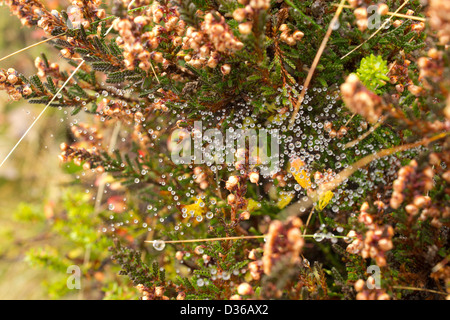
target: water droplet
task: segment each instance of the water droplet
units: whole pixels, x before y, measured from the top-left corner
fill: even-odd
[[[325,235],[321,233],[315,233],[313,236],[313,237],[317,242],[321,242],[325,237]]]
[[[202,279],[198,279],[197,281],[197,285],[200,287],[202,287],[204,284],[204,280]]]
[[[340,26],[340,25],[339,21],[335,21],[332,26],[333,31],[334,30],[338,30]]]
[[[353,240],[353,238],[349,237],[345,237],[343,238],[346,243],[351,243]]]
[[[158,251],[162,251],[165,247],[165,242],[162,240],[157,240],[153,241],[153,247]]]
[[[309,259],[308,261],[305,257],[302,262],[304,267],[309,267],[310,265]]]

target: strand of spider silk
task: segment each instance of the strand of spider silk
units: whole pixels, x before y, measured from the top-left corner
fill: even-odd
[[[100,207],[102,197],[104,193],[105,181],[106,176],[106,172],[104,172],[99,186],[97,191],[96,200],[94,208],[94,212],[97,213]],[[112,152],[117,142],[118,135],[120,131],[121,125],[119,121],[114,129],[110,142],[109,151]],[[87,246],[86,249],[83,266],[87,266],[88,265],[91,253],[91,246]],[[79,296],[79,300],[83,299],[84,290],[80,290]],[[113,26],[112,24],[105,33],[105,37],[112,30]],[[84,58],[80,64],[80,65],[85,62]],[[73,74],[77,71],[75,70]]]
[[[107,174],[108,176],[107,172],[104,172],[101,177],[100,183],[97,192],[94,210],[95,213],[99,212],[100,207],[102,199],[104,192],[106,181],[105,181]],[[120,133],[121,123],[117,122],[113,132],[111,136],[111,138],[108,150],[110,154],[114,151],[117,141],[119,133]]]
[[[370,40],[384,28],[391,20],[394,16],[395,15],[391,15],[388,19],[386,19],[384,23],[366,40],[355,48],[346,54],[342,57],[341,56],[341,60],[357,50]],[[393,13],[396,14],[411,0],[407,0]]]
[[[102,178],[99,186],[97,192],[94,210],[94,212],[98,212],[101,202],[104,191],[105,183],[105,179],[107,175],[106,171],[102,174]],[[121,126],[120,122],[119,121],[116,125],[112,134],[110,143],[109,147],[109,151],[110,153],[114,150],[120,130]],[[105,37],[112,30],[113,26],[112,24],[105,33]]]
[[[63,84],[61,87],[46,106],[44,108],[26,131],[5,158],[0,165],[0,169],[3,165],[25,137],[31,129],[44,113],[50,105],[64,88],[72,78],[85,62],[84,58],[80,63],[65,82]],[[105,36],[112,30],[113,26],[111,25],[109,29],[106,31]]]
[[[300,95],[294,108],[294,111],[289,123],[289,126],[292,127],[294,123],[302,102],[306,93],[315,70],[318,64],[322,54],[324,50],[335,25],[338,21],[340,15],[343,10],[343,7],[346,1],[347,0],[341,0],[339,5],[333,18],[330,23],[326,33],[319,48],[309,71],[302,90]]]
[[[41,41],[24,48],[21,49],[2,58],[0,58],[0,62],[17,54],[25,51],[34,47],[52,40],[57,38],[66,34],[66,32],[60,34]],[[117,18],[117,16],[112,15],[110,16],[105,18],[94,22],[93,25],[112,19]],[[151,6],[152,5],[147,5],[145,6],[144,6],[128,10],[128,13],[131,13]],[[105,35],[109,33],[109,31],[107,31]]]
[[[27,47],[23,48],[0,59],[0,62],[19,53],[23,52],[34,47],[46,42],[50,41],[66,34],[65,31],[64,33],[54,36],[31,45]]]
[[[44,113],[50,105],[60,93],[63,89],[68,83],[83,64],[84,64],[85,60],[82,60],[79,65],[78,65],[74,71],[64,83],[54,96],[52,98],[49,102],[40,113],[22,136],[16,144],[1,163],[0,167],[0,169],[3,165],[25,137],[29,132]]]
[[[167,244],[174,243],[182,243],[205,242],[218,241],[239,240],[266,238],[266,235],[258,235],[256,236],[242,236],[230,237],[214,238],[198,239],[176,240],[171,240],[167,241],[161,240],[150,240],[144,241],[147,243],[163,242]],[[315,236],[311,234],[306,234],[304,235],[300,235],[304,238],[312,238]],[[350,237],[342,236],[332,236],[335,238],[348,238]]]

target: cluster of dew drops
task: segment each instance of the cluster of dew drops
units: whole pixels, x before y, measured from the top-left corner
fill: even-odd
[[[228,119],[230,130],[243,128],[276,130],[281,152],[279,164],[281,168],[286,166],[286,159],[299,158],[308,165],[320,160],[336,173],[350,165],[346,161],[347,156],[343,149],[344,142],[338,139],[329,137],[324,127],[324,122],[337,120],[343,108],[337,101],[338,97],[338,90],[328,94],[328,87],[308,89],[299,109],[292,127],[288,124],[293,108],[289,101],[289,97],[298,98],[299,93],[303,88],[300,84],[295,86],[278,89],[278,94],[273,102],[266,101],[265,97],[254,98],[251,94],[246,99],[236,103],[233,119]],[[335,194],[331,201],[331,210],[337,214],[342,207],[350,207],[364,196],[364,190],[371,189],[378,183],[386,184],[389,176],[394,176],[400,164],[399,156],[390,156],[383,159],[378,159],[372,162],[369,168],[358,170],[361,174],[352,180],[359,185],[357,190],[346,188],[346,180],[341,186],[335,190]],[[274,105],[278,108],[288,105],[290,110],[283,115],[274,117],[264,125],[258,122],[259,115],[254,111],[253,100],[266,105]],[[226,118],[229,110],[224,109],[214,112],[207,110],[198,112],[202,121],[203,130],[210,128],[217,128],[216,124]],[[158,118],[155,124],[155,128],[148,128],[148,132],[158,143],[159,137],[152,135],[155,130],[160,130],[162,126],[172,125],[178,120],[186,120],[182,110],[188,108],[187,104],[176,103],[172,113],[175,119],[168,123],[162,118]],[[352,151],[354,155],[360,157],[373,153],[386,146],[376,142],[354,146]],[[110,86],[101,93],[96,93],[96,99],[111,96],[112,99],[118,99],[132,92],[133,88],[125,90]],[[101,232],[114,232],[116,228],[128,224],[138,224],[139,220],[130,213],[128,219],[102,227]],[[84,119],[81,112],[75,116],[71,116],[68,110],[58,107],[64,115],[59,122],[70,121],[70,126],[76,125]],[[217,164],[207,157],[202,162],[208,166],[214,174],[223,170],[234,171],[235,167]],[[314,239],[318,242],[328,238],[334,243],[339,239],[330,232],[323,232],[325,225],[321,225],[320,230],[314,234]],[[196,215],[184,208],[181,217],[194,219],[198,222],[204,221],[203,215]],[[169,178],[175,178],[179,180],[196,178],[183,175],[176,177],[171,172],[161,177],[164,181]],[[174,231],[183,235],[184,228],[192,226],[190,222],[185,225],[181,222],[174,226]],[[180,198],[176,191],[170,187],[166,188],[171,194],[176,205],[181,205]],[[165,248],[165,242],[161,240],[155,240],[152,245],[156,250],[161,251]],[[286,187],[293,187],[297,192],[299,198],[304,197],[300,185],[289,182]],[[148,204],[147,209],[148,213],[154,215],[157,219],[159,209],[155,206]],[[84,192],[94,194],[91,200],[96,200],[97,187],[92,184]],[[195,196],[196,192],[194,188],[188,187],[186,194],[187,199]],[[201,201],[200,206],[213,206],[217,203],[215,199],[210,199],[209,203]],[[206,220],[213,219],[214,213],[208,209],[205,215]],[[129,113],[139,111],[140,107],[136,106],[125,111]],[[362,134],[364,130],[362,124],[356,128],[358,134]],[[146,228],[149,232],[153,229],[143,222],[141,228]],[[107,183],[103,194],[107,194],[111,183]],[[387,140],[394,138],[384,133],[380,133]],[[115,209],[114,204],[110,204],[108,208],[112,213]],[[292,174],[288,171],[287,176],[288,181],[292,181]],[[171,204],[165,207],[170,210],[177,207]],[[86,101],[81,101],[85,111],[87,111]],[[75,177],[80,180],[80,175],[85,177],[85,171]],[[158,221],[162,224],[166,218],[160,217]],[[124,128],[121,137],[125,136],[128,132]],[[154,96],[149,95],[148,99],[158,100]],[[144,175],[148,172],[144,168],[140,174]],[[215,140],[206,141],[214,146]],[[343,231],[343,227],[337,227],[339,233]],[[140,179],[136,178],[134,182],[140,184]],[[111,213],[110,220],[114,220],[115,216]],[[106,121],[105,117],[101,117],[100,121]],[[201,195],[202,200],[207,200],[204,195]],[[127,199],[123,197],[122,202],[126,203]],[[121,142],[126,142],[126,138],[122,138]],[[165,186],[166,182],[161,182],[161,186]],[[127,105],[123,100],[121,105]]]
[[[293,128],[288,127],[286,119],[289,119],[290,112],[286,113],[284,117],[275,117],[271,122],[264,126],[265,129],[277,129],[278,134],[277,139],[283,148],[279,166],[284,167],[286,159],[298,157],[308,164],[321,160],[326,163],[333,161],[331,169],[337,172],[350,166],[346,161],[346,153],[342,152],[343,142],[329,137],[324,128],[324,119],[329,120],[336,119],[343,108],[337,105],[338,92],[327,94],[328,87],[314,88],[308,90],[297,114],[295,120],[295,124]],[[368,169],[360,169],[361,175],[353,180],[360,186],[355,190],[347,188],[345,183],[337,189],[336,193],[331,202],[331,210],[337,214],[343,205],[350,207],[364,196],[364,190],[380,183],[386,184],[386,177],[395,175],[400,162],[397,157],[393,156],[375,160]],[[263,127],[257,121],[257,115],[252,112],[253,108],[250,95],[250,101],[237,103],[234,118],[230,120],[230,128],[252,128],[259,129]],[[326,231],[326,225],[322,224],[313,237],[318,243],[326,239],[335,244],[340,238],[349,243],[352,239]],[[297,99],[298,92],[302,90],[302,86],[295,86],[286,90],[278,89],[279,93],[274,102],[277,108],[289,103],[287,99],[290,93]],[[373,153],[386,146],[371,143],[355,147],[353,151],[356,156],[363,156]],[[200,114],[203,119],[207,119],[207,126],[214,127],[214,120],[221,121],[227,112],[223,110],[222,114],[209,111],[201,111]],[[203,162],[214,172],[226,169],[230,171],[236,170],[231,166],[223,167],[207,160]],[[314,98],[325,96],[326,106],[318,106],[322,109],[318,113]],[[182,214],[183,218],[190,216],[200,222],[203,218],[199,216],[194,217],[194,213],[183,209]],[[165,248],[164,240],[153,241],[154,248],[159,251]],[[299,193],[298,198],[302,197],[301,185],[288,183],[288,187],[292,186]],[[356,130],[359,134],[363,134],[363,120]],[[339,226],[335,229],[339,233],[344,232],[344,227]],[[213,213],[208,211],[206,218],[213,218]],[[263,104],[268,103],[263,96],[262,100]],[[209,144],[214,144],[215,140],[209,140]],[[292,174],[288,173],[287,179],[291,178]],[[387,170],[378,169],[379,166]],[[381,133],[385,138],[387,134]],[[216,148],[222,146],[216,144]],[[177,116],[183,119],[178,113]],[[350,215],[355,216],[355,212]]]

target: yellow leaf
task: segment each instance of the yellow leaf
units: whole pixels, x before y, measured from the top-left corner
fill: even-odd
[[[251,125],[256,123],[255,122],[251,117],[246,117],[243,122],[243,128],[246,129],[250,129],[252,128]]]
[[[307,189],[311,188],[312,183],[311,182],[309,175],[305,169],[305,163],[301,160],[299,158],[292,160],[290,164],[291,166],[291,170],[290,170],[295,179],[302,188]]]
[[[200,196],[197,196],[195,203],[188,205],[181,205],[182,211],[184,213],[185,213],[189,216],[201,216],[207,212],[206,204],[205,203],[201,198]]]
[[[324,209],[326,207],[333,197],[334,193],[331,191],[326,191],[328,192],[321,193],[319,197],[319,200],[316,205],[316,209],[320,211]]]
[[[262,206],[258,202],[250,198],[248,198],[247,201],[248,201],[246,210],[251,213],[252,212],[257,210]]]
[[[284,121],[287,117],[287,114],[282,114],[276,113],[278,114],[275,114],[269,117],[268,120],[271,123],[275,123]]]
[[[284,191],[280,192],[279,199],[277,205],[279,209],[283,209],[285,207],[291,202],[294,197],[294,192],[282,192]]]

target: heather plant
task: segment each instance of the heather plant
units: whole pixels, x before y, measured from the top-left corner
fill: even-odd
[[[352,299],[367,300],[408,299],[447,299],[450,295],[449,203],[450,55],[450,4],[444,0],[416,0],[376,2],[368,0],[330,1],[270,0],[174,0],[170,1],[116,0],[109,4],[100,1],[78,0],[51,12],[38,0],[4,0],[11,12],[26,26],[44,31],[46,43],[59,50],[59,61],[49,61],[45,54],[35,58],[36,74],[26,75],[12,68],[0,69],[0,87],[12,99],[45,106],[36,121],[51,107],[59,110],[68,129],[67,141],[61,141],[61,169],[72,177],[71,185],[49,213],[42,208],[33,209],[24,204],[17,211],[17,218],[27,221],[40,220],[47,231],[62,238],[56,245],[31,249],[26,257],[31,263],[54,269],[58,276],[49,289],[56,299],[71,292],[67,284],[67,267],[79,266],[83,285],[90,287],[92,298],[161,300],[178,299]]]

